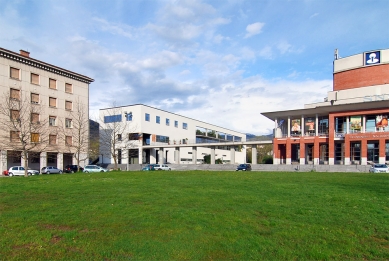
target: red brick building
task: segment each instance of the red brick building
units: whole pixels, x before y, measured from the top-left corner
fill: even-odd
[[[275,122],[273,146],[274,154],[273,153],[274,164],[342,164],[347,165],[354,164],[389,163],[389,128],[388,124],[389,112],[389,49],[371,51],[339,59],[335,53],[333,76],[333,88],[323,102],[305,105],[303,109],[284,111],[266,112],[261,114]]]

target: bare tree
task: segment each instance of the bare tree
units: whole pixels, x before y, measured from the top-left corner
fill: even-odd
[[[67,150],[71,153],[76,160],[78,168],[77,171],[79,171],[80,166],[80,162],[88,159],[89,147],[89,124],[88,109],[84,103],[78,99],[73,103],[65,106],[69,106],[69,108],[65,108],[68,110],[68,114],[65,119],[65,123],[60,124],[63,131],[64,135],[61,136],[64,140]]]
[[[118,151],[122,149],[128,149],[134,146],[133,134],[130,130],[135,130],[135,126],[131,126],[130,118],[132,119],[132,113],[124,113],[121,108],[114,107],[111,109],[107,110],[107,114],[101,116],[100,123],[100,149],[103,155],[109,155],[114,161],[114,168],[117,169],[118,167],[118,157],[119,159]]]
[[[3,98],[0,104],[0,142],[3,148],[8,150],[15,156],[19,156],[24,160],[25,174],[26,178],[28,175],[28,160],[29,154],[39,153],[45,150],[48,144],[49,135],[48,128],[48,120],[43,119],[44,111],[44,106],[38,102],[36,103],[29,97],[29,93],[18,89],[11,89],[10,91],[3,94]]]

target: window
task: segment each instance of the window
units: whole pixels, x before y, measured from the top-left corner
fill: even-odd
[[[14,89],[10,89],[10,98],[16,100],[20,100],[20,90]]]
[[[182,127],[183,125],[183,129],[187,129],[188,127],[187,123],[183,123]]]
[[[169,137],[160,135],[156,135],[156,142],[170,143],[169,142]]]
[[[127,121],[132,121],[132,115],[133,117],[132,112],[129,113],[125,112],[125,116]]]
[[[159,124],[160,124],[160,116],[156,116],[156,123]]]
[[[31,142],[35,143],[39,142],[39,133],[31,133]]]
[[[178,127],[178,121],[174,121],[174,125],[177,129]]]
[[[116,115],[104,116],[104,123],[120,122],[122,121],[122,115],[120,114],[118,115]]]
[[[72,145],[72,136],[66,136],[65,139],[65,144],[68,145]]]
[[[35,104],[39,104],[39,94],[31,93],[31,103]]]
[[[122,134],[117,134],[117,137],[118,141],[122,141]]]
[[[49,97],[49,106],[52,107],[57,107],[57,99],[55,98]]]
[[[31,83],[34,84],[39,85],[39,75],[37,74],[31,73]]]
[[[54,79],[49,79],[49,88],[52,89],[57,89],[57,81]]]
[[[128,135],[128,139],[131,140],[139,140],[139,136],[140,137],[138,133],[129,133]]]
[[[166,125],[169,126],[170,125],[170,121],[167,117],[166,121]]]
[[[65,119],[65,127],[68,128],[72,128],[72,119]]]
[[[66,83],[65,84],[65,92],[68,93],[73,93],[73,91],[72,84]]]
[[[21,80],[20,79],[20,69],[14,68],[11,67],[10,70],[10,78],[15,79]]]
[[[150,114],[146,113],[145,114],[145,121],[150,121]]]
[[[49,126],[56,126],[56,116],[49,116]]]
[[[122,164],[122,150],[120,149],[118,149],[118,154],[117,152],[118,160],[118,164]]]
[[[40,123],[39,120],[39,114],[37,113],[31,113],[31,122],[34,123],[39,124]]]
[[[56,145],[57,143],[57,135],[51,135],[50,133],[49,138],[49,144],[52,145]]]
[[[20,137],[20,132],[18,131],[12,131],[11,130],[10,135],[11,142],[20,142],[19,135]]]
[[[20,119],[20,114],[19,110],[10,110],[10,116],[11,120],[16,120]]]
[[[70,101],[65,101],[65,109],[68,110],[72,110],[72,102]]]

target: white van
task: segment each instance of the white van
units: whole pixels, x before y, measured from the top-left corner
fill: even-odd
[[[157,170],[165,170],[170,171],[171,169],[168,165],[164,164],[152,164],[154,165],[154,169]]]

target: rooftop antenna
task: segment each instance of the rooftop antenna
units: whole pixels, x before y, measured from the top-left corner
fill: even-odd
[[[338,53],[338,49],[335,49],[334,54],[334,58],[336,61],[339,57]]]

